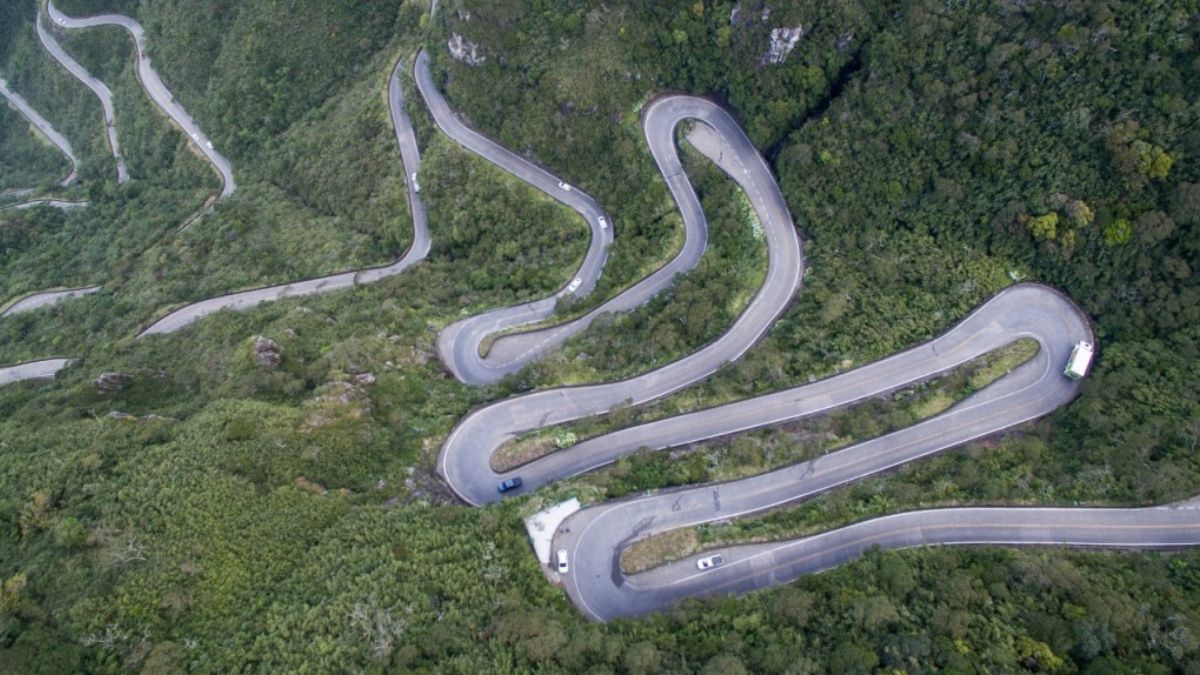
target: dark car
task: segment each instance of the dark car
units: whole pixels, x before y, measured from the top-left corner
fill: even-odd
[[[519,477],[513,477],[500,482],[497,488],[499,493],[504,493],[520,487],[524,481]]]

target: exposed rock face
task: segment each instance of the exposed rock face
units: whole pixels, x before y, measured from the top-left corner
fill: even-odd
[[[783,62],[788,54],[792,51],[799,40],[805,32],[802,26],[796,26],[791,28],[786,27],[773,29],[770,34],[770,43],[769,48],[763,59],[764,64],[778,64]]]
[[[367,385],[374,384],[376,380],[375,374],[371,373],[362,373],[355,376],[355,383],[362,385]]]
[[[479,45],[456,33],[454,33],[448,43],[448,48],[451,55],[454,59],[470,66],[477,66],[483,63],[486,58],[480,54]]]
[[[272,370],[276,368],[280,365],[282,358],[281,354],[282,350],[279,344],[268,338],[261,336],[255,336],[253,343],[252,352],[255,362],[261,367],[268,370]]]
[[[122,389],[132,378],[128,375],[116,372],[107,372],[102,374],[93,381],[93,383],[101,393],[109,394],[114,393]]]
[[[133,415],[119,411],[113,410],[106,415],[106,418],[121,421],[137,421],[138,418]]]

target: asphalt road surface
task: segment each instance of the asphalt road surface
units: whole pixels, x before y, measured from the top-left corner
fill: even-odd
[[[65,211],[87,207],[90,203],[85,200],[78,201],[51,199],[37,199],[29,201],[23,202],[7,206],[0,206],[0,210],[9,209],[27,209],[39,206],[45,206],[59,209]]]
[[[138,22],[126,16],[109,14],[78,18],[69,17],[61,13],[49,0],[46,7],[51,23],[64,28],[84,28],[108,25],[120,26],[129,32],[135,44],[137,72],[140,81],[147,94],[158,107],[184,131],[194,148],[208,160],[222,178],[223,186],[220,197],[227,197],[235,191],[236,185],[231,164],[228,159],[215,150],[211,141],[176,100],[152,66],[146,54],[146,45],[144,29]]]
[[[420,171],[420,156],[411,122],[404,110],[403,90],[399,78],[403,63],[398,61],[391,73],[389,81],[389,106],[408,185],[408,195],[414,227],[414,239],[405,255],[391,265],[358,271],[351,271],[324,277],[236,293],[196,302],[172,312],[155,322],[138,336],[169,333],[182,329],[202,317],[221,310],[242,310],[282,298],[309,295],[349,288],[359,284],[371,283],[398,274],[425,257],[429,251],[431,243],[425,208],[414,183]]]
[[[100,285],[82,288],[41,292],[28,295],[15,302],[2,312],[0,312],[0,317],[6,317],[47,307],[67,299],[92,294],[100,290]]]
[[[66,69],[76,78],[95,93],[101,103],[104,116],[106,133],[110,149],[117,163],[118,183],[125,183],[128,179],[128,171],[120,149],[115,122],[115,116],[111,91],[106,84],[94,77],[66,51],[43,24],[43,17],[40,12],[35,20],[36,30],[43,47]]]
[[[427,53],[423,50],[417,56],[414,74],[418,88],[437,126],[448,136],[470,151],[522,180],[580,214],[591,229],[592,239],[581,266],[572,279],[566,279],[562,288],[551,297],[518,306],[494,310],[459,321],[445,328],[438,337],[438,348],[443,361],[459,380],[472,385],[489,384],[519,369],[543,352],[536,350],[518,350],[502,359],[480,357],[480,346],[487,337],[504,330],[541,321],[552,314],[559,299],[567,296],[584,297],[592,291],[603,270],[612,236],[612,227],[599,224],[602,217],[611,225],[611,220],[596,201],[574,186],[562,187],[560,179],[467,126],[449,106],[433,81]],[[530,341],[535,343],[545,338],[538,333]]]
[[[68,140],[49,123],[43,116],[30,106],[25,99],[10,89],[4,79],[0,78],[0,92],[15,109],[27,118],[36,131],[52,142],[70,161],[72,168],[70,174],[59,185],[65,187],[74,182],[77,178],[78,161]]]
[[[48,359],[3,367],[0,367],[0,386],[28,380],[53,378],[55,374],[69,363],[69,359]]]
[[[475,410],[459,422],[446,441],[439,458],[439,471],[458,495],[474,505],[499,499],[495,485],[503,477],[491,471],[487,459],[498,446],[521,432],[605,412],[619,404],[637,405],[668,394],[708,377],[720,367],[741,357],[770,327],[799,287],[805,264],[793,221],[768,167],[734,119],[708,100],[684,96],[669,96],[654,101],[644,117],[647,137],[655,140],[651,147],[671,192],[687,221],[703,219],[699,201],[682,169],[674,142],[675,126],[687,120],[699,121],[711,129],[714,137],[695,146],[710,157],[716,154],[723,169],[738,167],[729,174],[745,192],[764,229],[768,250],[768,270],[762,287],[726,333],[696,353],[648,373],[620,382],[540,391],[509,399]],[[568,474],[539,476],[535,471],[521,470],[527,489]]]

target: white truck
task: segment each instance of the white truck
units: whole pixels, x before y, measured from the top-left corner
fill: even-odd
[[[1081,341],[1074,346],[1064,371],[1064,375],[1071,379],[1080,379],[1086,374],[1092,360],[1094,353],[1093,345],[1089,342]]]

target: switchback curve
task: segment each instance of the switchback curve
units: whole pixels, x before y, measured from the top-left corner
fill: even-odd
[[[136,68],[139,80],[150,99],[172,120],[184,131],[193,147],[205,157],[222,179],[223,186],[218,198],[231,196],[236,188],[232,167],[228,159],[215,150],[211,141],[172,95],[155,70],[146,54],[145,32],[140,23],[126,16],[109,14],[78,18],[69,17],[58,10],[51,0],[47,0],[45,6],[49,19],[58,26],[74,29],[110,25],[120,26],[129,33],[135,44]]]
[[[676,565],[627,578],[618,567],[619,552],[633,539],[668,530],[740,517],[800,500],[1038,418],[1070,402],[1078,393],[1080,383],[1062,376],[1061,369],[1076,342],[1093,339],[1086,316],[1066,297],[1043,285],[1023,284],[1007,288],[940,337],[881,360],[811,384],[617,431],[579,444],[559,457],[551,455],[521,469],[533,473],[533,484],[544,481],[542,473],[568,475],[612,461],[643,446],[659,450],[762,426],[794,421],[878,395],[949,370],[1022,337],[1036,338],[1041,348],[1034,358],[939,416],[814,459],[741,480],[674,491],[596,506],[568,518],[553,545],[570,550],[574,568],[566,590],[586,614],[601,620],[659,610],[685,597],[726,590],[730,572],[695,577],[696,568]],[[739,570],[748,584],[760,587],[788,580],[777,573],[790,558],[785,556],[767,569]],[[669,573],[671,583],[642,583],[640,579],[659,580]]]
[[[115,123],[115,115],[111,91],[106,84],[93,76],[65,50],[43,23],[43,15],[40,11],[35,19],[36,32],[42,45],[67,71],[91,90],[101,102],[105,123],[106,135],[111,153],[117,162],[118,184],[127,182],[129,177],[126,163],[120,151],[119,141]]]
[[[548,345],[538,345],[501,358],[483,358],[479,353],[482,342],[489,336],[506,329],[541,321],[553,313],[559,299],[567,296],[584,297],[591,292],[603,271],[612,235],[611,220],[593,198],[476,131],[461,121],[442,96],[433,80],[427,53],[422,49],[417,57],[414,74],[418,88],[435,122],[441,131],[460,145],[518,178],[581,215],[588,224],[592,236],[588,250],[575,277],[552,296],[517,306],[498,309],[464,319],[443,329],[438,338],[438,349],[444,363],[459,380],[472,385],[490,384],[519,369],[541,354]],[[534,343],[542,341],[539,332],[527,334]]]
[[[711,101],[687,96],[667,96],[654,101],[643,119],[649,138],[655,139],[650,148],[686,220],[703,218],[699,200],[682,169],[674,138],[675,127],[686,121],[699,122],[712,130],[713,138],[695,147],[724,168],[745,192],[763,227],[768,249],[768,266],[764,284],[726,333],[694,354],[642,375],[621,382],[538,391],[476,409],[459,422],[446,441],[439,457],[438,470],[455,492],[469,503],[480,504],[498,499],[495,474],[488,465],[488,458],[502,443],[521,432],[604,412],[619,404],[639,405],[703,380],[725,364],[741,357],[771,326],[798,289],[804,268],[801,246],[790,213],[765,162],[734,119]]]

